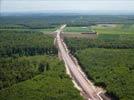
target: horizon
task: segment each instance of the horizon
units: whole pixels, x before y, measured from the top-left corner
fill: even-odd
[[[72,11],[60,11],[56,12],[52,11],[47,11],[43,12],[1,12],[0,15],[3,16],[8,16],[13,15],[17,16],[26,15],[38,15],[36,14],[41,15],[47,15],[45,16],[50,15],[134,15],[134,13],[132,12],[127,12],[123,11],[117,12],[110,12],[102,11],[104,12],[100,11],[102,12],[98,11],[94,11],[86,12],[87,11],[83,12],[78,11],[72,12],[74,11],[70,12]]]

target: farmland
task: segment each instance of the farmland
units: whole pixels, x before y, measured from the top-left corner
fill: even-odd
[[[67,29],[66,27],[64,31],[67,32],[87,32],[91,31],[90,28],[91,27],[67,27]]]
[[[97,24],[99,25],[92,26],[92,29],[96,31],[101,34],[134,34],[134,24]]]
[[[100,34],[133,34],[134,30],[134,24],[97,24],[88,26],[83,27],[85,26],[71,27],[67,27],[65,30],[65,32],[80,32],[78,33],[83,32],[88,32],[95,31],[99,33]]]

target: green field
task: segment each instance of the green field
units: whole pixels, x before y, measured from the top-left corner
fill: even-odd
[[[91,31],[90,27],[67,27],[63,30],[66,32],[87,32]]]
[[[99,24],[95,26],[92,26],[92,29],[96,31],[100,34],[134,34],[134,24],[107,24],[109,25],[105,24]]]
[[[133,88],[134,80],[134,49],[125,49],[127,50],[121,49],[100,49],[92,48],[94,49],[89,48],[81,51],[76,52],[76,56],[79,60],[79,62],[86,73],[88,77],[94,81],[96,85],[104,87],[107,91],[107,93],[112,94],[110,95],[114,96],[117,100],[118,96],[120,100],[133,100],[134,98],[134,86]]]
[[[104,35],[109,38],[113,38],[112,39],[117,41],[116,38],[119,38],[120,35],[120,38],[125,38],[125,36],[130,37],[131,35],[133,39],[134,29],[134,24],[97,24],[95,25],[88,26],[84,28],[81,27],[83,26],[71,27],[66,27],[65,29],[65,33],[63,33],[63,36],[66,38],[84,38],[93,39],[97,37],[104,37]],[[95,34],[97,35],[93,34],[95,35],[91,34],[80,34],[83,32],[92,32],[92,31],[96,32],[100,35]],[[108,34],[112,36],[110,36],[106,35]]]
[[[20,75],[23,77],[27,75],[28,76],[33,73],[38,73],[38,75],[33,77],[31,77],[31,79],[24,81],[4,89],[0,90],[0,100],[83,100],[83,98],[79,95],[79,91],[76,90],[73,86],[73,84],[71,80],[67,74],[66,76],[64,64],[58,60],[59,59],[55,56],[48,56],[44,55],[40,56],[24,57],[22,57],[14,60],[14,65],[13,63],[6,67],[8,68],[3,68],[6,70],[2,73],[4,73],[13,79],[12,77],[17,77],[17,72],[20,78],[22,77]],[[8,69],[12,74],[13,71],[13,75],[9,74]],[[8,79],[8,77],[5,76],[5,79]],[[19,68],[15,69],[18,65]],[[23,74],[21,74],[22,72],[23,71],[24,71]],[[40,70],[42,72],[39,74]],[[17,60],[19,61],[17,62],[15,62]],[[11,82],[10,81],[10,80],[7,81]],[[47,63],[47,67],[46,65]],[[15,66],[16,64],[17,66]],[[10,71],[9,69],[10,67]],[[7,71],[8,73],[6,73]],[[0,77],[2,77],[1,75]],[[22,66],[19,66],[20,65]]]
[[[96,25],[85,27],[83,28],[82,26],[76,27],[67,27],[65,28],[65,32],[75,32],[73,33],[80,32],[86,32],[95,31],[99,33],[100,34],[134,34],[134,24],[96,24]]]

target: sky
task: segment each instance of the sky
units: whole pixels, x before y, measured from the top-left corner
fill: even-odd
[[[11,12],[9,13],[16,12],[48,12],[114,12],[118,13],[121,12],[125,12],[134,13],[134,0],[1,0],[0,5],[0,12]]]

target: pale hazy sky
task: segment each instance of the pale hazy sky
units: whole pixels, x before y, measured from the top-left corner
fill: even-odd
[[[71,12],[72,11],[114,11],[116,12],[125,10],[126,11],[130,12],[134,12],[134,0],[1,0],[1,5],[0,3],[1,9],[0,7],[1,12],[37,12],[58,11],[67,11]]]

